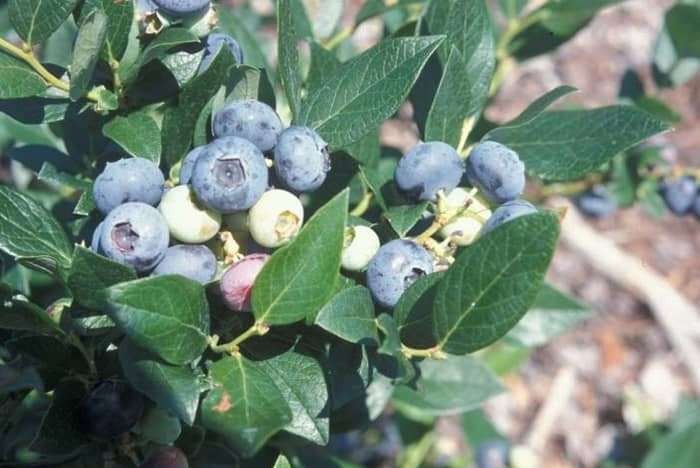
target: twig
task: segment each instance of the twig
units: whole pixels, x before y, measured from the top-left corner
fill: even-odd
[[[559,425],[558,420],[572,396],[575,389],[576,377],[575,370],[571,367],[565,367],[560,369],[557,373],[550,389],[546,400],[539,410],[535,418],[528,435],[526,445],[537,453],[542,453],[551,435],[554,428]]]

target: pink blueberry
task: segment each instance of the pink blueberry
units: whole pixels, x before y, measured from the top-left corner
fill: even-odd
[[[260,272],[270,256],[266,254],[252,254],[245,257],[226,271],[221,280],[220,286],[225,304],[233,311],[247,311],[251,310],[250,301],[253,286],[257,276]]]

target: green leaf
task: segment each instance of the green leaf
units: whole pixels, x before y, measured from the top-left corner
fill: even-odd
[[[8,99],[30,97],[39,95],[47,89],[47,85],[41,77],[25,63],[18,59],[3,52],[0,52],[0,99]]]
[[[313,317],[333,293],[334,283],[327,278],[335,278],[339,272],[348,207],[349,190],[344,190],[315,213],[298,235],[290,244],[274,253],[257,278],[252,292],[252,303],[254,315],[258,321],[274,325],[294,323],[306,317]]]
[[[36,389],[43,393],[43,383],[35,368],[23,366],[19,368],[15,368],[4,364],[0,366],[0,397],[5,397],[7,394],[25,390]]]
[[[75,423],[75,413],[86,393],[84,385],[78,381],[68,380],[60,383],[54,391],[49,410],[41,422],[41,427],[30,448],[43,454],[77,454],[81,447],[89,443],[87,437],[79,429]]]
[[[219,15],[219,27],[236,39],[243,50],[244,59],[245,63],[261,69],[270,70],[265,54],[261,47],[261,43],[260,39],[256,37],[254,33],[236,11],[231,8],[222,8],[217,11]]]
[[[697,44],[700,39],[700,34],[698,28],[700,24],[700,5],[678,4],[666,11],[664,27],[657,40],[654,54],[655,76],[656,81],[662,86],[679,86],[690,80],[700,72],[700,48]]]
[[[352,343],[362,342],[368,344],[379,342],[375,321],[374,306],[369,290],[361,285],[339,291],[321,310],[316,317],[315,324],[329,332],[343,339]]]
[[[301,91],[300,64],[298,46],[299,36],[295,28],[294,13],[295,10],[291,0],[277,0],[278,55],[278,72],[281,86],[287,97],[292,114],[296,118],[299,114],[300,109]]]
[[[394,206],[390,207],[384,214],[384,216],[397,234],[402,237],[406,235],[418,222],[427,208],[428,204],[426,201],[418,204]]]
[[[24,331],[28,331],[40,334],[61,335],[64,333],[59,326],[49,315],[44,309],[31,302],[25,297],[11,290],[5,284],[0,284],[0,298],[2,301],[2,308],[0,308],[0,329]]]
[[[179,419],[170,413],[156,406],[147,409],[141,420],[137,424],[133,431],[138,433],[141,438],[158,444],[171,445],[180,437],[182,430],[182,426]]]
[[[148,114],[141,112],[136,112],[125,116],[117,116],[103,127],[103,134],[107,137],[111,139],[131,155],[147,159],[158,165],[160,161],[161,147],[160,130],[155,120]]]
[[[529,0],[499,0],[501,10],[507,18],[517,18],[523,10],[527,4]]]
[[[48,184],[61,188],[65,187],[71,190],[83,191],[88,190],[91,186],[90,182],[62,172],[59,172],[50,162],[44,162],[37,176],[39,180]]]
[[[106,290],[107,311],[116,324],[139,346],[157,355],[168,363],[178,365],[186,364],[200,357],[206,348],[209,331],[209,319],[208,306],[203,287],[198,283],[176,275],[172,276],[161,276],[123,283],[111,287]]]
[[[269,438],[292,421],[292,416],[286,400],[272,379],[256,364],[242,357],[224,357],[210,367],[209,372],[213,387],[201,404],[202,422],[204,427],[222,436],[233,447],[245,457],[253,456],[266,442]]]
[[[468,356],[449,356],[444,360],[438,360],[426,359],[419,364],[421,378],[416,383],[416,389],[404,385],[396,387],[393,397],[394,403],[400,408],[408,408],[422,415],[447,415],[463,413],[474,409],[490,398],[502,392],[503,388],[495,376],[482,364],[475,358]]]
[[[94,0],[86,0],[84,5],[81,10],[81,17],[96,9],[102,9],[108,19],[107,35],[106,40],[101,56],[106,61],[119,61],[125,53],[127,47],[129,34],[134,18],[134,1]]]
[[[354,143],[373,130],[394,113],[404,101],[426,62],[442,41],[442,37],[429,37],[391,39],[383,41],[375,47],[339,66],[329,77],[323,87],[309,90],[308,96],[303,103],[299,118],[300,124],[314,127],[334,149]]]
[[[554,252],[559,233],[559,221],[553,213],[542,213],[525,216],[504,224],[463,251],[438,285],[435,295],[434,314],[434,328],[439,345],[444,352],[455,354],[463,354],[481,349],[502,337],[520,320],[530,307],[542,285],[544,277]]]
[[[453,46],[446,64],[442,79],[438,88],[426,121],[425,136],[425,141],[439,141],[444,142],[456,148],[460,142],[463,124],[465,120],[469,115],[472,106],[471,85],[464,72],[467,66],[458,49]]]
[[[675,431],[663,438],[655,444],[652,450],[644,459],[642,464],[642,468],[695,468],[700,457],[700,423],[698,423],[679,431]]]
[[[65,269],[70,267],[72,247],[61,226],[45,208],[32,199],[5,186],[0,186],[0,250],[18,259],[25,259],[43,265],[47,264],[49,270],[59,267]]]
[[[328,78],[341,63],[335,54],[313,41],[310,45],[311,60],[306,85],[307,89],[318,89],[328,83]]]
[[[411,287],[404,292],[394,309],[394,314],[400,334],[401,342],[410,347],[420,349],[426,349],[431,348],[437,344],[438,340],[434,333],[433,320],[433,306],[439,282],[445,276],[445,272],[438,272],[418,279]]]
[[[108,18],[102,10],[95,10],[84,18],[81,24],[73,51],[73,58],[71,67],[70,94],[70,98],[75,101],[81,98],[86,92],[91,84],[95,67],[107,36],[107,26]]]
[[[71,292],[75,301],[83,306],[93,309],[99,309],[103,306],[104,290],[116,284],[137,279],[133,269],[97,254],[88,249],[77,246],[73,254],[71,268],[68,275],[67,285]]]
[[[546,180],[557,181],[576,180],[595,170],[621,152],[654,135],[669,130],[668,124],[633,106],[612,106],[591,110],[547,111],[523,124],[494,129],[486,135],[485,139],[499,142],[518,152],[530,174]]]
[[[368,19],[408,5],[425,2],[425,0],[401,0],[389,2],[382,0],[367,0],[362,6],[356,18],[356,23],[358,24]]]
[[[60,27],[72,12],[79,0],[10,0],[9,7],[9,18],[14,28],[19,35],[27,44],[36,45],[48,39],[50,35]]]
[[[273,468],[292,468],[292,466],[288,459],[283,455],[279,455],[276,460],[273,466]]]
[[[521,346],[530,347],[542,346],[557,336],[569,330],[592,315],[591,309],[546,283],[537,295],[533,306],[522,319],[506,336],[508,340]]]
[[[539,116],[558,100],[568,95],[577,91],[577,88],[564,85],[565,86],[560,86],[546,93],[533,102],[517,117],[499,128],[505,128],[516,127],[527,123]]]
[[[178,163],[190,149],[196,124],[196,116],[198,116],[228,77],[235,65],[233,57],[228,53],[221,53],[224,49],[220,49],[210,67],[203,73],[186,84],[179,96],[177,105],[167,109],[164,116],[162,127],[162,139],[163,155],[170,166]]]
[[[124,340],[119,347],[119,358],[124,375],[135,389],[144,394],[163,408],[168,410],[179,417],[186,424],[191,426],[195,422],[201,390],[200,380],[190,368],[173,366],[157,359],[135,345],[129,340]]]
[[[329,394],[323,370],[318,362],[314,358],[290,351],[276,357],[260,362],[259,366],[273,381],[291,410],[292,420],[284,427],[286,431],[323,446],[327,445],[329,438]]]

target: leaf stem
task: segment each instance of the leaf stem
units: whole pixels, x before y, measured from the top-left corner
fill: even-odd
[[[262,322],[255,322],[251,327],[229,343],[219,344],[219,335],[214,335],[209,337],[209,346],[212,351],[219,353],[223,353],[230,354],[235,356],[240,354],[240,345],[247,340],[252,337],[265,335],[270,329],[269,325]]]
[[[337,32],[334,36],[323,42],[323,46],[328,50],[332,50],[339,46],[343,41],[350,37],[354,33],[355,27],[353,24]]]
[[[364,196],[354,209],[349,214],[356,217],[360,217],[366,213],[370,206],[373,198],[373,194],[369,191],[365,191]]]
[[[425,349],[414,349],[402,344],[401,346],[401,350],[405,357],[410,358],[417,357],[421,357],[439,360],[447,359],[447,354],[442,351],[440,345],[431,348]]]
[[[445,195],[442,191],[438,193],[438,199],[435,219],[431,225],[422,233],[415,238],[416,242],[420,244],[425,244],[440,230],[466,211],[466,210],[471,204],[471,202],[477,193],[477,189],[473,189],[469,194],[469,197],[465,206],[455,210],[445,206]]]

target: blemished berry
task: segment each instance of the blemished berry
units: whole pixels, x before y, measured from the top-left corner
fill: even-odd
[[[399,160],[395,173],[395,181],[400,190],[412,198],[423,201],[435,201],[439,192],[449,193],[457,187],[464,173],[464,164],[456,150],[449,145],[441,142],[428,142],[419,144],[414,147]]]
[[[692,177],[688,176],[684,176],[677,179],[664,181],[661,186],[660,191],[669,210],[678,216],[682,216],[688,214],[698,194],[698,186],[696,180]]]
[[[171,189],[165,194],[159,206],[159,210],[167,222],[170,234],[173,238],[181,242],[192,244],[204,243],[214,237],[220,229],[222,219],[221,214],[205,207],[200,204],[190,186],[182,185]]]
[[[161,447],[152,452],[140,466],[140,468],[189,468],[189,464],[186,456],[178,447]]]
[[[293,191],[298,193],[315,191],[323,184],[331,167],[328,145],[314,130],[306,127],[290,127],[281,133],[275,150],[274,159],[276,175],[284,186]]]
[[[282,123],[275,110],[263,102],[255,100],[243,100],[229,104],[215,114],[212,126],[213,134],[218,138],[230,136],[246,139],[256,145],[260,151],[265,152],[271,151],[277,144],[279,136],[282,131]]]
[[[341,264],[343,268],[349,271],[360,271],[364,270],[380,248],[380,240],[376,233],[370,227],[358,225],[346,228],[345,237],[345,242],[341,258]]]
[[[500,204],[517,199],[523,192],[525,188],[525,167],[516,152],[501,144],[493,141],[487,141],[475,146],[467,160],[467,176],[470,183],[481,191],[485,197],[495,203]]]
[[[155,206],[163,196],[165,182],[163,174],[153,162],[142,158],[128,158],[107,164],[103,172],[96,178],[93,188],[93,194],[96,207],[105,215],[118,206],[127,202],[140,202]]]
[[[576,197],[576,205],[583,214],[592,218],[604,218],[613,214],[618,208],[616,201],[604,186],[596,186]]]
[[[491,210],[477,198],[472,198],[467,209],[462,213],[441,229],[440,233],[443,238],[450,238],[453,243],[458,246],[467,246],[474,242],[480,233],[484,225],[492,215]]]
[[[278,189],[274,189],[265,193],[249,212],[248,223],[252,239],[263,247],[272,248],[279,247],[291,241],[300,230],[304,220],[304,210],[300,200],[290,192]]]
[[[505,203],[495,210],[492,215],[483,227],[482,233],[486,233],[490,232],[499,226],[522,216],[537,213],[537,208],[530,203],[524,200],[514,200]]]
[[[224,302],[228,308],[234,311],[251,311],[250,301],[253,286],[258,275],[270,257],[269,255],[263,254],[252,254],[247,256],[229,268],[224,274],[220,283],[220,288]]]
[[[409,240],[394,240],[382,246],[369,264],[367,272],[367,284],[376,302],[382,306],[390,308],[396,304],[405,291],[420,277],[430,274],[434,271],[433,259],[430,253],[416,242]]]
[[[506,468],[508,464],[510,447],[507,441],[501,440],[492,440],[481,443],[477,446],[475,454],[475,462],[476,468]]]
[[[208,207],[221,213],[230,213],[248,209],[258,201],[267,188],[268,182],[268,169],[263,155],[255,145],[246,140],[236,137],[226,137],[215,140],[209,144],[196,161],[192,175],[191,184],[199,199]]]
[[[237,64],[243,64],[243,52],[241,47],[237,41],[234,38],[227,34],[219,32],[216,32],[211,34],[206,38],[204,55],[199,68],[200,73],[208,69],[218,52],[223,48],[232,55]]]
[[[113,210],[104,220],[99,243],[104,255],[120,263],[132,266],[137,272],[147,272],[151,270],[161,261],[169,243],[169,232],[167,222],[158,210],[149,205],[142,203],[132,202],[121,205]]]
[[[142,396],[123,382],[107,380],[99,383],[93,388],[76,409],[76,416],[78,424],[82,431],[100,439],[113,439],[127,432],[141,419],[144,409],[144,400]]]
[[[215,277],[217,270],[216,258],[211,250],[207,247],[203,245],[176,245],[167,249],[163,258],[153,271],[153,275],[180,275],[203,284],[210,282]]]
[[[104,224],[102,221],[95,229],[92,236],[91,241],[90,248],[93,252],[98,253],[102,253],[102,250],[100,246],[100,239],[102,231]]]
[[[179,176],[179,182],[182,186],[190,183],[194,166],[198,158],[206,148],[206,144],[195,148],[188,153],[183,160],[181,166]]]
[[[208,9],[210,5],[210,0],[151,0],[158,8],[162,12],[175,17],[188,17],[202,13]]]

